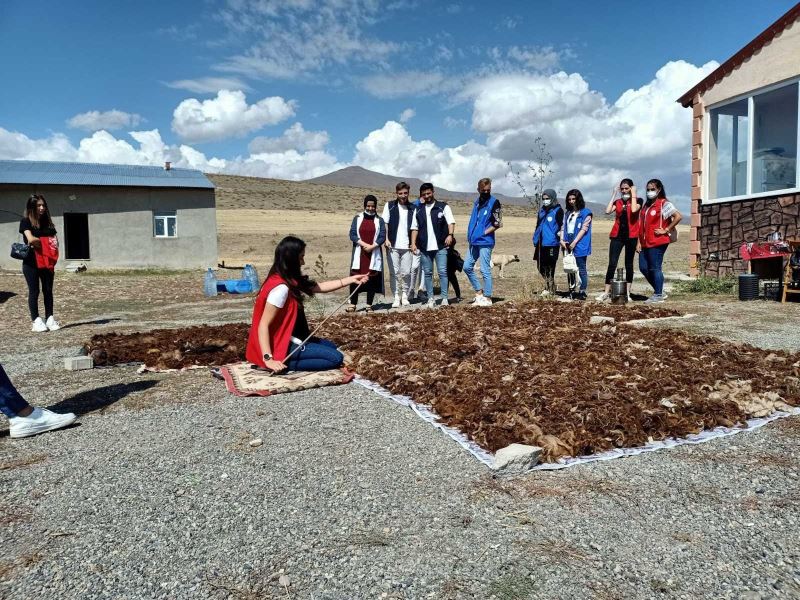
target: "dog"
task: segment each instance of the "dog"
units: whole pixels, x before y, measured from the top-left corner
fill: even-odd
[[[496,255],[493,255],[491,259],[491,267],[499,267],[499,276],[504,279],[503,271],[504,267],[511,263],[520,261],[519,255],[511,255],[500,254]]]

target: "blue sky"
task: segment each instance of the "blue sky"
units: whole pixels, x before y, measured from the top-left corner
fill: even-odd
[[[480,174],[493,176],[502,191],[513,192],[506,162],[524,166],[535,136],[543,136],[553,154],[554,185],[563,190],[576,185],[599,197],[621,176],[664,177],[679,200],[688,194],[689,111],[673,105],[677,96],[754,37],[793,5],[793,1],[621,2],[427,2],[408,0],[232,0],[226,1],[48,2],[7,0],[0,5],[0,72],[6,93],[0,94],[0,157],[160,164],[165,159],[206,170],[299,179],[354,164],[394,174],[430,179],[446,188],[471,190]]]

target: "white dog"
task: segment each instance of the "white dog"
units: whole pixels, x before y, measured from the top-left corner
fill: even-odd
[[[510,255],[501,254],[497,255],[492,255],[491,262],[491,267],[499,267],[499,276],[504,279],[503,271],[504,267],[511,263],[520,261],[519,255]]]

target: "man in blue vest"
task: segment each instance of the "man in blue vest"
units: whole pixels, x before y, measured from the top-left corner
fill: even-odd
[[[468,252],[464,262],[464,272],[476,293],[473,304],[477,306],[491,306],[493,281],[492,276],[491,256],[495,243],[495,233],[502,225],[501,203],[491,193],[491,179],[484,178],[479,181],[477,190],[479,195],[474,204],[467,230]],[[482,287],[474,271],[475,264],[480,260],[480,268],[483,280]]]
[[[419,255],[423,273],[426,292],[428,298],[427,305],[430,309],[434,307],[432,268],[435,260],[439,276],[441,301],[440,305],[445,306],[449,304],[447,296],[448,290],[447,258],[448,248],[453,242],[453,234],[455,227],[455,221],[450,206],[444,203],[437,201],[434,196],[434,186],[430,183],[423,183],[420,187],[420,198],[421,204],[415,211],[412,219],[411,232],[411,251]]]
[[[382,216],[387,226],[387,238],[385,244],[387,254],[390,276],[390,284],[394,299],[392,304],[393,308],[410,304],[409,296],[412,284],[412,269],[414,256],[410,249],[411,233],[410,229],[414,211],[414,207],[409,204],[409,196],[410,186],[405,182],[401,182],[396,185],[396,199],[385,204]]]

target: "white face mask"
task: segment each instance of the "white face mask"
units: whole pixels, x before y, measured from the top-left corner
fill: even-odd
[[[552,200],[549,198],[545,198],[542,202],[544,206],[548,206],[551,204]]]
[[[657,191],[653,190],[648,190],[646,193],[647,198],[651,200],[655,199],[657,197],[658,193]]]
[[[625,200],[630,200],[631,196],[632,195],[628,193],[626,194],[622,194],[622,199]]]

